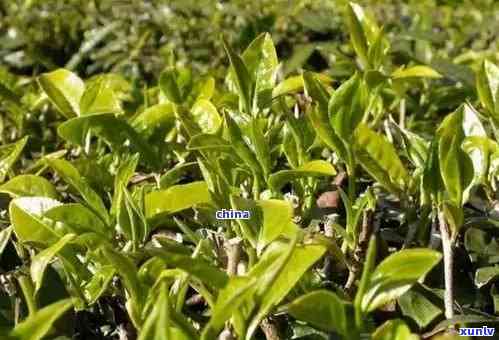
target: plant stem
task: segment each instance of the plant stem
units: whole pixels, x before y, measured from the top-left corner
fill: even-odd
[[[240,260],[241,252],[241,244],[240,240],[233,240],[235,239],[226,241],[227,263],[227,272],[229,276],[233,276],[237,275],[237,268]]]
[[[36,301],[34,297],[34,288],[32,283],[30,279],[26,276],[23,275],[19,277],[18,278],[19,285],[25,298],[25,301],[28,308],[29,314],[30,315],[34,314],[37,310],[37,305]]]
[[[356,178],[355,173],[355,169],[354,171],[355,166],[351,166],[348,172],[348,197],[351,202],[354,202],[355,198],[356,188],[356,184],[355,182]]]
[[[348,295],[353,295],[354,285],[358,275],[362,269],[362,265],[366,255],[369,243],[373,230],[373,218],[374,214],[372,210],[364,210],[362,224],[357,245],[354,251],[353,256],[352,267],[350,268],[348,277],[344,289]]]
[[[405,98],[403,98],[400,100],[399,117],[399,125],[403,130],[405,127],[406,107],[406,102]]]
[[[440,231],[442,242],[442,246],[444,261],[444,270],[445,292],[444,299],[445,311],[445,315],[447,319],[451,319],[454,315],[453,306],[453,256],[452,243],[448,226],[446,222],[445,217],[443,212],[439,212],[438,215]]]
[[[261,323],[260,327],[263,332],[264,333],[267,340],[280,340],[281,338],[279,334],[279,331],[272,319],[268,318],[264,318]]]

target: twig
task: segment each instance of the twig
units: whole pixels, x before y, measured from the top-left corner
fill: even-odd
[[[445,290],[444,299],[445,311],[445,315],[447,319],[451,319],[454,315],[453,306],[453,253],[450,234],[448,225],[445,219],[444,213],[440,211],[438,214],[440,232],[442,241],[442,248],[444,260],[444,274]]]
[[[225,246],[227,255],[227,273],[231,276],[237,275],[237,269],[240,261],[241,253],[241,241],[238,237],[227,241]]]
[[[371,210],[365,210],[363,214],[363,219],[361,229],[357,246],[354,251],[352,265],[349,269],[349,274],[345,286],[345,290],[348,295],[353,295],[353,291],[355,282],[359,273],[361,272],[362,268],[363,261],[365,257],[370,238],[373,230],[373,220],[374,212]]]
[[[278,328],[275,324],[274,320],[273,320],[269,317],[265,318],[264,318],[260,324],[260,327],[263,332],[264,333],[267,340],[279,340],[281,339]]]

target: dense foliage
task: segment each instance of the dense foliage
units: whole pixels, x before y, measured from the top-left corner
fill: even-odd
[[[341,1],[219,1],[127,1],[17,1],[0,2],[0,192],[0,339],[270,339],[451,339],[457,327],[495,326],[499,312],[499,188],[499,6],[493,1],[352,3]],[[250,219],[217,219],[217,210],[250,211]]]

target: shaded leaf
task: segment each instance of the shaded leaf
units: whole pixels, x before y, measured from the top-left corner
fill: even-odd
[[[27,136],[14,143],[0,146],[0,183],[4,181],[8,173],[13,165],[19,157],[25,146],[28,140]]]
[[[67,234],[55,243],[49,247],[45,249],[32,258],[30,269],[30,274],[34,284],[35,284],[35,293],[39,290],[42,284],[44,274],[46,268],[52,260],[63,247],[74,239],[77,236],[73,234]]]
[[[333,293],[325,290],[319,290],[303,295],[286,306],[286,311],[295,318],[308,323],[315,327],[328,332],[335,332],[345,336],[349,333],[348,324],[348,319],[346,309],[348,304]]]
[[[70,299],[64,299],[66,300],[61,300],[45,307],[37,311],[35,314],[31,315],[16,326],[9,335],[18,339],[25,340],[41,340],[51,329],[55,321],[68,311],[73,305]]]
[[[390,320],[385,322],[384,324],[377,328],[372,337],[373,340],[417,340],[420,338],[416,334],[412,334],[408,326],[401,320],[396,319],[394,320]]]
[[[105,140],[113,150],[120,150],[129,146],[133,152],[138,152],[142,160],[153,166],[157,166],[160,162],[152,146],[143,138],[125,121],[114,116],[114,114],[94,114],[71,119],[63,123],[58,126],[58,133],[63,139],[80,146],[84,146],[89,131]]]
[[[480,67],[476,76],[476,86],[479,98],[482,104],[490,115],[497,121],[499,120],[499,67],[487,60],[484,60]]]
[[[274,190],[278,191],[287,183],[300,178],[309,177],[332,176],[336,174],[336,170],[334,168],[329,162],[321,160],[314,160],[306,163],[293,170],[282,170],[277,172],[273,174],[269,177],[269,183]]]
[[[61,159],[47,159],[47,163],[55,170],[62,179],[76,190],[82,197],[89,208],[107,224],[109,224],[110,218],[106,208],[100,196],[91,188],[86,179],[81,176],[76,168],[68,161]]]

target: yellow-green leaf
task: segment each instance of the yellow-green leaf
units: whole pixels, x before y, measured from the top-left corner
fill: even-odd
[[[59,69],[49,73],[45,73],[39,76],[38,81],[41,87],[58,110],[67,118],[69,118],[80,115],[80,101],[85,89],[85,83],[76,74],[64,69]]]

